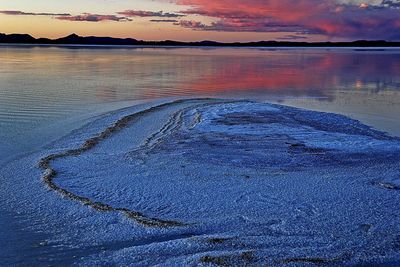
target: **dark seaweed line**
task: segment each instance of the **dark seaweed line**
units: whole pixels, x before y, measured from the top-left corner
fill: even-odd
[[[196,109],[200,107],[204,107],[206,106],[224,103],[232,103],[233,101],[217,101],[219,102],[207,103],[199,104],[181,109],[176,112],[172,115],[168,121],[158,132],[154,133],[149,137],[145,141],[142,146],[141,146],[133,152],[144,150],[151,151],[155,147],[162,142],[162,139],[176,131],[182,126],[183,117],[185,113],[189,110]]]
[[[182,116],[185,109],[177,111],[173,114],[172,115],[167,123],[157,132],[153,134],[148,138],[146,140],[140,149],[144,149],[142,148],[147,147],[151,148],[157,145],[160,140],[165,136],[172,132],[178,128],[182,119]]]
[[[145,140],[142,145],[141,145],[132,151],[128,152],[127,154],[130,158],[134,157],[138,157],[139,155],[144,156],[148,155],[148,153],[160,143],[162,142],[163,137],[167,136],[175,131],[180,127],[184,111],[193,107],[191,105],[190,107],[179,110],[171,115],[168,121],[156,132],[152,134],[147,138]]]
[[[201,123],[202,119],[202,115],[201,114],[198,110],[197,108],[194,116],[194,122],[193,120],[192,125],[190,125],[189,129],[194,129],[197,125]]]
[[[215,99],[211,99],[215,101],[211,103],[204,103],[195,105],[181,109],[172,114],[169,119],[160,130],[152,134],[144,141],[142,145],[127,154],[131,157],[137,156],[141,153],[144,155],[148,155],[157,145],[161,144],[164,138],[168,135],[170,135],[177,131],[183,124],[183,117],[185,113],[189,111],[194,109],[196,110],[196,114],[194,123],[188,128],[192,130],[195,126],[201,122],[201,115],[198,111],[199,108],[206,107],[211,105],[222,104],[226,104],[250,102],[245,100],[231,100],[233,101],[226,100],[222,100],[218,101]]]
[[[126,208],[116,208],[104,203],[94,201],[85,197],[77,195],[57,185],[54,181],[57,175],[57,171],[51,167],[51,162],[57,159],[73,156],[78,156],[87,151],[93,148],[103,140],[109,137],[113,134],[121,130],[130,123],[134,122],[142,116],[150,113],[155,112],[167,107],[193,101],[211,101],[216,99],[208,98],[201,98],[197,99],[184,99],[162,104],[124,117],[120,119],[100,133],[98,135],[86,140],[81,147],[74,149],[66,150],[66,151],[49,155],[41,159],[38,164],[40,168],[44,170],[42,177],[43,182],[47,185],[48,188],[71,200],[77,201],[98,211],[105,212],[119,212],[140,224],[150,227],[171,227],[186,226],[187,224],[182,222],[149,217],[139,212],[130,210]]]

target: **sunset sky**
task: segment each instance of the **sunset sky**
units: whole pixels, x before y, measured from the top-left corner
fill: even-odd
[[[263,40],[320,41],[333,41],[369,39],[400,40],[400,0],[270,0],[86,0],[82,1],[74,0],[0,0],[0,33],[27,33],[37,37],[47,37],[54,38],[71,34],[122,37],[150,40],[160,40],[169,39],[186,41],[197,40],[242,41]]]

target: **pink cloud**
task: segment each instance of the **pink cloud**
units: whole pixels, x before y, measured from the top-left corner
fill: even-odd
[[[306,34],[321,34],[331,37],[339,37],[377,39],[400,39],[400,14],[399,3],[395,1],[384,0],[378,5],[340,4],[335,0],[328,0],[324,1],[316,0],[218,0],[211,1],[206,0],[175,0],[177,4],[188,6],[187,10],[181,13],[192,15],[200,15],[214,18],[218,20],[208,25],[194,21],[184,21],[178,24],[184,27],[200,30],[225,31],[266,32],[286,32]]]

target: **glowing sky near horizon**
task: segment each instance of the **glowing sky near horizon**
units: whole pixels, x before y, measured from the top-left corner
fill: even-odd
[[[48,0],[0,0],[0,33],[27,33],[37,37],[47,37],[54,38],[64,36],[73,32],[82,35],[125,37],[149,40],[159,40],[170,39],[186,41],[195,40],[241,41],[262,40],[328,41],[366,39],[400,40],[400,0],[232,0],[89,0],[85,1],[71,0],[52,1]]]

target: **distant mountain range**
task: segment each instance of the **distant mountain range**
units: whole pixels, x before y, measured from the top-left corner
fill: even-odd
[[[0,34],[0,43],[17,44],[35,44],[58,45],[106,45],[157,46],[207,46],[218,47],[222,46],[245,47],[400,47],[400,42],[389,42],[381,40],[371,41],[362,40],[351,42],[302,42],[280,41],[270,41],[248,42],[243,43],[239,42],[231,43],[224,43],[212,41],[190,42],[182,42],[169,40],[161,41],[146,41],[129,38],[97,37],[92,36],[84,37],[73,34],[59,39],[35,38],[27,34]]]

